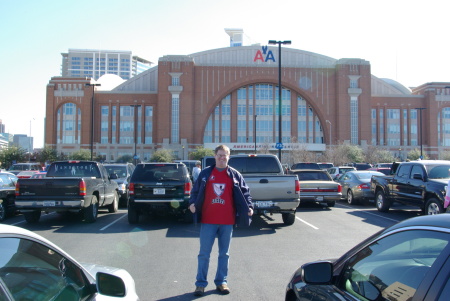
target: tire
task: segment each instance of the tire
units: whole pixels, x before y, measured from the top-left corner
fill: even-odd
[[[119,201],[119,199],[117,191],[115,191],[114,194],[114,198],[112,204],[108,205],[108,212],[110,213],[114,213],[118,211]]]
[[[423,211],[424,215],[434,215],[442,213],[444,213],[444,209],[441,203],[438,199],[434,198],[430,198],[426,203],[426,204]]]
[[[41,216],[41,212],[39,209],[38,211],[26,212],[24,212],[24,217],[28,224],[29,223],[37,223],[39,220]]]
[[[137,224],[139,219],[139,213],[134,206],[129,206],[128,209],[128,220],[129,224]]]
[[[383,212],[388,212],[390,207],[390,203],[386,198],[383,191],[378,189],[375,195],[375,204],[378,211]]]
[[[347,201],[349,205],[354,205],[359,203],[354,197],[353,193],[352,192],[350,188],[347,192]]]
[[[84,209],[84,218],[86,222],[91,223],[95,222],[97,220],[98,210],[98,206],[99,206],[97,198],[94,194],[91,198],[91,202],[89,206]]]
[[[295,213],[295,212],[291,212],[293,213],[282,213],[282,219],[284,224],[286,225],[290,225],[294,224],[296,218]]]
[[[327,205],[329,207],[334,207],[336,202],[334,201],[330,201],[332,202],[328,202]]]
[[[0,222],[3,221],[4,221],[4,218],[5,220],[7,214],[6,209],[3,202],[1,202],[0,205]]]

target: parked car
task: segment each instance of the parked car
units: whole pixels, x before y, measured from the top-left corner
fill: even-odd
[[[334,164],[329,162],[319,162],[317,163],[322,170],[328,170],[330,168],[334,167]]]
[[[300,204],[303,204],[313,202],[329,207],[334,207],[336,201],[340,200],[342,196],[342,188],[340,184],[333,181],[327,171],[319,170],[299,169],[301,170],[291,170],[291,174],[297,175],[300,183]]]
[[[370,300],[448,300],[450,295],[450,243],[450,214],[445,214],[430,216],[420,216],[405,220],[381,231],[363,241],[336,260],[321,260],[304,264],[295,271],[287,286],[285,296],[286,301],[304,300],[319,301]]]
[[[435,214],[444,213],[449,206],[444,201],[446,192],[446,188],[450,179],[449,171],[450,169],[450,161],[446,160],[419,160],[417,161],[394,163],[391,168],[391,172],[389,175],[373,176],[371,180],[371,189],[375,195],[376,207],[381,212],[387,212],[395,201],[396,202],[421,209],[423,214]]]
[[[20,178],[30,178],[35,174],[39,173],[41,171],[35,170],[30,170],[26,171],[22,171],[17,174],[17,177]]]
[[[10,172],[17,175],[19,173],[23,171],[34,170],[41,171],[43,170],[42,166],[38,163],[16,163],[9,167],[8,172]]]
[[[308,162],[298,162],[300,163],[296,163],[291,166],[291,170],[306,169],[313,169],[320,170],[321,168],[318,163]]]
[[[349,171],[339,177],[336,181],[342,185],[342,196],[348,203],[352,205],[357,204],[363,201],[367,202],[375,199],[374,194],[371,190],[371,179],[373,175],[383,175],[385,174],[375,171]]]
[[[123,269],[92,264],[82,264],[78,262],[63,250],[45,238],[31,231],[15,226],[0,224],[0,252],[1,256],[0,263],[0,300],[120,300],[139,300],[135,287],[134,279],[127,271]]]
[[[366,170],[373,167],[372,166],[372,165],[368,163],[352,163],[351,167],[352,166],[356,168],[356,170]]]
[[[333,180],[335,180],[343,174],[347,172],[352,170],[356,170],[356,168],[349,166],[336,166],[338,167],[333,167],[329,169],[328,168],[328,173],[329,173]]]
[[[29,178],[35,179],[38,178],[36,179],[41,179],[46,177],[47,173],[48,172],[38,172],[34,174]]]
[[[130,198],[128,208],[128,220],[130,224],[135,224],[139,222],[139,216],[145,213],[156,215],[172,215],[181,217],[187,222],[192,222],[192,214],[188,208],[189,201],[192,184],[186,166],[181,163],[139,163],[136,167],[132,175],[129,186]]]
[[[389,163],[377,163],[373,164],[373,167],[376,168],[392,168],[390,167],[394,164],[391,162]]]
[[[385,167],[373,167],[366,170],[371,171],[377,171],[382,173],[386,175],[389,175],[391,171],[391,168]]]
[[[104,166],[107,172],[110,177],[115,178],[114,181],[118,183],[119,201],[119,206],[127,208],[129,200],[129,182],[132,174],[135,168],[135,165],[131,163],[105,163]]]
[[[16,175],[8,172],[1,172],[0,175],[0,221],[3,221],[7,216],[12,215],[16,212],[15,199],[15,187],[18,179]]]

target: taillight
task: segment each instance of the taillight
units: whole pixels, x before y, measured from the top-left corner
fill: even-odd
[[[134,183],[129,183],[129,193],[130,195],[134,195]]]
[[[184,186],[184,194],[186,195],[190,195],[192,187],[192,183],[190,182],[186,182]]]
[[[300,184],[299,180],[295,180],[295,192],[296,194],[300,194]]]
[[[370,189],[370,186],[366,183],[362,183],[364,184],[360,184],[359,187],[358,185],[359,189]]]
[[[80,180],[79,183],[79,195],[82,196],[86,196],[86,184],[84,180]]]
[[[19,196],[19,183],[17,182],[15,186],[15,195],[18,196]]]
[[[339,183],[338,188],[338,192],[342,192],[342,187]]]

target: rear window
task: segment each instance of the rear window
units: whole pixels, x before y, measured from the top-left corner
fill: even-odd
[[[290,168],[293,169],[316,169],[320,170],[321,169],[319,165],[320,164],[314,163],[306,163],[302,162],[304,163],[296,163]]]
[[[280,166],[275,158],[271,157],[257,157],[259,156],[252,157],[230,157],[228,164],[243,174],[250,173],[281,173]]]
[[[91,177],[100,178],[101,175],[97,166],[95,163],[87,162],[54,162],[50,167],[47,173],[47,177]]]
[[[318,163],[319,167],[322,169],[327,169],[335,166],[334,165],[333,163]]]
[[[294,172],[298,177],[300,181],[331,181],[331,179],[327,172],[320,172],[306,171],[304,172]]]
[[[126,178],[127,176],[127,166],[123,165],[104,165],[104,166],[107,171],[108,175],[115,174],[117,174],[118,178]]]
[[[187,174],[187,167],[183,164],[166,164],[163,163],[159,164],[138,164],[132,175],[131,182],[142,181],[185,181]]]

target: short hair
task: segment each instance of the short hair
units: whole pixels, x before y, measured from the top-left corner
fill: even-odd
[[[230,150],[228,146],[226,145],[222,145],[224,144],[220,145],[219,145],[215,148],[214,152],[216,155],[218,151],[221,150],[225,151],[229,156],[230,154]]]
[[[201,163],[200,161],[196,161],[195,165],[197,166],[202,164]]]

